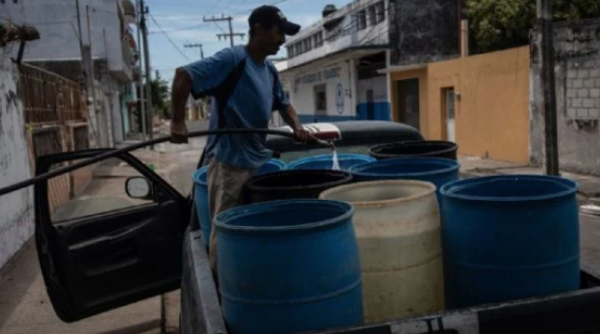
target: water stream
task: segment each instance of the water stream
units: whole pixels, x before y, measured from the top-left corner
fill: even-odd
[[[339,163],[339,161],[336,148],[334,144],[332,143],[331,142],[332,152],[332,156],[333,164],[332,169],[335,170],[341,170]]]

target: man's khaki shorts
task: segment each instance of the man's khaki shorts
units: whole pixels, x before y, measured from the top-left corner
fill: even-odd
[[[249,169],[227,165],[212,158],[208,168],[208,185],[210,209],[212,216],[212,227],[210,239],[209,255],[210,265],[213,272],[216,277],[217,259],[217,244],[216,229],[214,225],[215,219],[219,213],[235,207],[240,203],[241,199],[242,187],[255,173],[257,169]]]

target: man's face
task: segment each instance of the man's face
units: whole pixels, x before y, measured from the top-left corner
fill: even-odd
[[[283,31],[279,26],[275,25],[272,26],[271,29],[265,29],[259,24],[257,27],[257,40],[260,44],[261,48],[266,51],[269,55],[275,55],[279,52],[280,48],[285,42],[285,35]]]

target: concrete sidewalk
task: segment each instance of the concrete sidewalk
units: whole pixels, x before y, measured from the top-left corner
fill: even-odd
[[[34,241],[30,240],[26,245],[2,270],[0,274],[0,334],[29,334],[33,333],[56,334],[157,334],[162,333],[161,328],[162,319],[161,314],[161,297],[154,298],[109,312],[72,324],[63,323],[56,315],[48,298],[42,275],[40,271]]]
[[[461,175],[464,177],[473,177],[495,175],[512,175],[519,174],[542,175],[544,174],[542,167],[533,167],[526,165],[521,165],[507,162],[471,157],[460,157],[461,169]],[[583,175],[567,172],[561,172],[561,176],[573,180],[579,184],[579,189],[578,198],[581,203],[600,203],[600,177]]]

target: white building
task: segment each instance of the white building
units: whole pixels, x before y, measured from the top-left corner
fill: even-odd
[[[296,109],[302,122],[319,122],[358,119],[367,119],[390,120],[390,115],[386,76],[377,72],[386,67],[387,50],[389,49],[388,26],[388,0],[357,0],[339,9],[329,5],[324,8],[322,19],[304,29],[287,41],[288,61],[276,63],[283,84],[292,104]]]
[[[135,24],[135,5],[129,0],[79,0],[79,14],[75,0],[45,0],[41,1],[11,0],[0,2],[0,12],[4,18],[18,25],[25,24],[37,27],[40,32],[41,39],[26,43],[23,61],[43,68],[75,81],[82,80],[82,49],[91,49],[94,66],[94,75],[96,90],[96,110],[90,109],[90,123],[99,131],[100,146],[112,146],[124,139],[125,134],[131,130],[131,117],[126,106],[127,102],[136,99],[134,77],[139,74],[139,69],[132,28]],[[78,13],[82,24],[78,26]],[[12,55],[16,58],[16,47]]]

